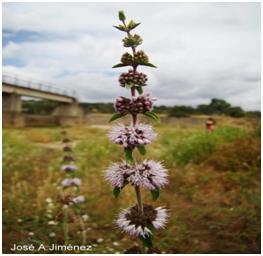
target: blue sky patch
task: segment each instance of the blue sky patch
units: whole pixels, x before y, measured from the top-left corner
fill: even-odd
[[[31,41],[37,41],[41,39],[41,34],[36,32],[23,30],[14,32],[14,31],[3,29],[3,47],[4,47],[10,42],[21,43]]]

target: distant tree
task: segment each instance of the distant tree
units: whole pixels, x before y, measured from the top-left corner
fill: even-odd
[[[167,106],[163,105],[159,106],[154,106],[154,110],[156,113],[167,114],[172,117],[186,117],[197,114],[211,115],[214,114],[225,114],[234,117],[242,117],[245,115],[249,117],[260,117],[260,111],[255,111],[245,112],[242,108],[238,107],[231,107],[231,104],[222,99],[213,98],[209,104],[204,104],[198,105],[195,109],[194,107],[181,105],[182,106]],[[45,100],[25,100],[22,105],[24,113],[31,114],[47,115],[51,113],[59,103],[51,101]],[[84,109],[86,113],[114,113],[114,107],[112,103],[102,103],[99,102],[95,103],[79,103]]]
[[[212,114],[213,111],[212,110],[210,106],[209,105],[201,104],[203,105],[198,105],[197,107],[197,111],[199,114],[203,114],[208,115]]]
[[[209,106],[211,110],[214,114],[221,114],[226,112],[231,106],[231,104],[222,99],[213,98],[210,103]]]
[[[112,113],[114,112],[114,108],[112,103],[81,103],[81,105],[84,109],[86,113],[92,113],[96,112],[101,113]]]
[[[247,111],[246,114],[247,117],[258,118],[262,117],[261,116],[261,112],[259,111]]]
[[[172,107],[164,106],[166,105],[162,105],[160,106],[154,106],[154,111],[157,113],[168,113],[171,108]]]
[[[22,109],[24,113],[29,114],[48,115],[58,106],[58,103],[53,101],[45,100],[23,100],[22,103]]]
[[[189,106],[175,106],[170,109],[168,114],[170,115],[168,116],[175,117],[187,117],[191,115],[196,113],[196,111],[193,107]]]
[[[238,118],[246,116],[245,115],[245,113],[241,107],[232,107],[228,108],[225,112],[225,114],[229,115],[229,116]]]

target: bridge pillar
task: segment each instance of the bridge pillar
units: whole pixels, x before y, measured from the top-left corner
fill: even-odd
[[[52,115],[56,116],[58,119],[59,124],[63,126],[73,126],[77,124],[81,124],[83,122],[84,116],[84,111],[77,102],[72,102],[74,103],[62,103],[58,106],[56,108],[53,112]]]
[[[2,100],[3,120],[3,126],[5,127],[10,126],[19,127],[23,127],[25,122],[24,121],[24,117],[22,113],[22,107],[21,96],[14,93],[2,93]]]
[[[2,96],[2,107],[3,111],[16,112],[21,112],[22,108],[21,100],[21,96],[13,93],[11,94],[7,93],[3,93]]]

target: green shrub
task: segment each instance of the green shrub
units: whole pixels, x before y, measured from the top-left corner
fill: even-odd
[[[191,162],[198,162],[205,159],[212,152],[220,145],[227,142],[230,142],[245,135],[247,133],[243,129],[232,127],[221,127],[223,128],[218,128],[212,133],[208,133],[204,131],[198,131],[194,133],[188,135],[187,137],[181,138],[174,144],[167,146],[164,151],[165,157],[164,155],[165,160],[172,166],[177,165],[183,165],[187,164]]]

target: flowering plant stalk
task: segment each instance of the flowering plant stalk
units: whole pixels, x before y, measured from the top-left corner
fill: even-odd
[[[76,175],[77,166],[75,165],[75,161],[69,139],[66,131],[62,131],[63,140],[62,138],[64,155],[62,160],[61,169],[64,175],[63,179],[61,181],[60,185],[62,190],[61,191],[60,201],[63,205],[63,224],[64,236],[65,244],[67,244],[69,239],[69,223],[70,219],[74,221],[74,216],[71,216],[70,213],[75,213],[79,215],[81,230],[82,228],[82,243],[86,245],[86,231],[85,227],[86,215],[81,215],[81,211],[80,204],[85,202],[85,198],[83,195],[79,195],[79,190],[80,192],[79,186],[81,185],[81,181]]]
[[[128,127],[120,124],[113,127],[109,134],[110,140],[114,143],[122,146],[125,154],[125,161],[112,164],[106,171],[105,178],[113,187],[113,193],[116,198],[124,188],[129,184],[134,187],[137,201],[136,205],[124,210],[120,213],[116,223],[123,231],[133,236],[139,237],[142,241],[145,248],[152,248],[152,243],[153,231],[165,226],[167,219],[167,209],[160,207],[154,208],[152,205],[144,204],[141,194],[141,188],[150,190],[154,202],[159,196],[159,190],[168,183],[167,175],[167,170],[163,167],[162,163],[151,160],[145,160],[141,163],[137,163],[133,153],[135,149],[142,155],[146,155],[146,150],[145,146],[149,144],[155,139],[157,134],[154,132],[152,126],[138,122],[138,115],[142,114],[158,122],[159,118],[153,110],[153,105],[156,98],[151,96],[149,93],[144,93],[144,88],[148,79],[146,74],[138,71],[140,65],[151,67],[156,67],[149,62],[149,58],[142,50],[138,50],[138,46],[142,43],[142,38],[137,34],[132,34],[131,31],[135,29],[141,23],[137,23],[132,20],[127,23],[124,12],[120,10],[119,15],[120,25],[114,27],[123,32],[126,33],[126,37],[122,40],[124,47],[131,49],[131,53],[127,52],[122,55],[121,62],[112,68],[126,67],[130,67],[129,71],[121,74],[119,78],[120,86],[130,90],[131,94],[131,98],[126,98],[122,96],[117,97],[114,105],[116,113],[111,117],[110,122],[131,114],[131,123]]]

